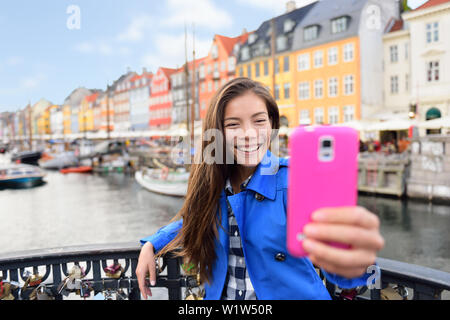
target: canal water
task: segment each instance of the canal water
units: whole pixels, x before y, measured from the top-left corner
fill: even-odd
[[[158,228],[168,223],[181,207],[183,199],[155,194],[142,189],[131,176],[120,174],[97,175],[85,174],[64,174],[48,171],[45,184],[31,189],[8,190],[0,190],[0,253],[16,251],[77,245],[127,242],[136,241],[155,232]],[[380,216],[382,234],[386,241],[385,247],[378,255],[382,257],[420,265],[450,272],[450,206],[441,205],[360,195],[358,203]]]

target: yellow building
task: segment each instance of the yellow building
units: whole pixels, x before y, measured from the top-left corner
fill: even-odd
[[[301,50],[295,51],[296,67],[294,74],[294,80],[297,98],[295,103],[296,109],[296,114],[299,124],[335,124],[360,119],[360,90],[359,86],[360,80],[359,41],[358,36],[327,43]]]
[[[99,94],[100,93],[95,93],[84,97],[81,103],[80,109],[78,115],[79,132],[83,132],[92,131],[94,130],[94,116],[93,107],[96,100]]]
[[[296,112],[295,97],[293,89],[294,79],[293,63],[294,59],[293,53],[288,52],[283,54],[277,54],[273,59],[270,57],[259,57],[249,62],[240,64],[238,67],[238,75],[241,76],[248,77],[265,85],[270,91],[276,100],[279,107],[281,120],[281,125],[296,126]]]
[[[383,108],[383,44],[382,39],[386,25],[391,19],[400,16],[400,4],[394,1],[372,0],[347,1],[341,0],[321,0],[298,9],[294,9],[291,1],[286,13],[265,22],[257,29],[239,49],[236,75],[248,77],[261,82],[271,90],[279,106],[282,126],[294,127],[300,124],[335,124],[370,118],[372,114]],[[271,47],[275,48],[273,56]]]
[[[63,134],[70,134],[72,133],[71,128],[71,114],[72,114],[70,105],[64,105],[62,109],[63,109]]]

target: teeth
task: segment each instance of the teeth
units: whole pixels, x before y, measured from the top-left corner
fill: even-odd
[[[242,147],[237,147],[238,150],[245,152],[251,152],[255,151],[259,149],[259,146],[249,147],[244,147],[240,146]]]

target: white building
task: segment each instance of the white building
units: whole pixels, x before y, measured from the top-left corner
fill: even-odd
[[[392,19],[386,28],[386,33],[383,37],[384,51],[383,55],[384,57],[383,63],[384,75],[384,89],[383,93],[384,101],[384,113],[390,117],[397,114],[402,118],[407,119],[410,110],[411,90],[411,65],[410,34],[407,23],[406,25],[403,20],[398,20]]]
[[[450,27],[450,0],[430,0],[420,7],[414,10],[404,13],[402,16],[405,23],[409,24],[410,35],[411,73],[411,103],[417,104],[418,120],[427,120],[439,117],[444,117],[450,115],[450,38],[448,34]]]

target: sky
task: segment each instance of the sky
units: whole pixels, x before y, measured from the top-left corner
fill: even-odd
[[[62,104],[65,98],[77,87],[104,89],[129,69],[141,73],[144,67],[149,71],[156,72],[159,66],[174,68],[179,67],[185,62],[184,35],[186,24],[188,35],[188,59],[192,60],[193,34],[195,34],[196,59],[207,55],[215,34],[233,37],[240,35],[245,27],[248,32],[257,29],[262,22],[285,12],[285,0],[94,0],[16,0],[0,2],[0,112],[21,110],[29,103],[33,104],[44,98],[55,104]],[[410,7],[414,8],[426,2],[426,0],[409,0]],[[297,7],[312,0],[297,0]]]

